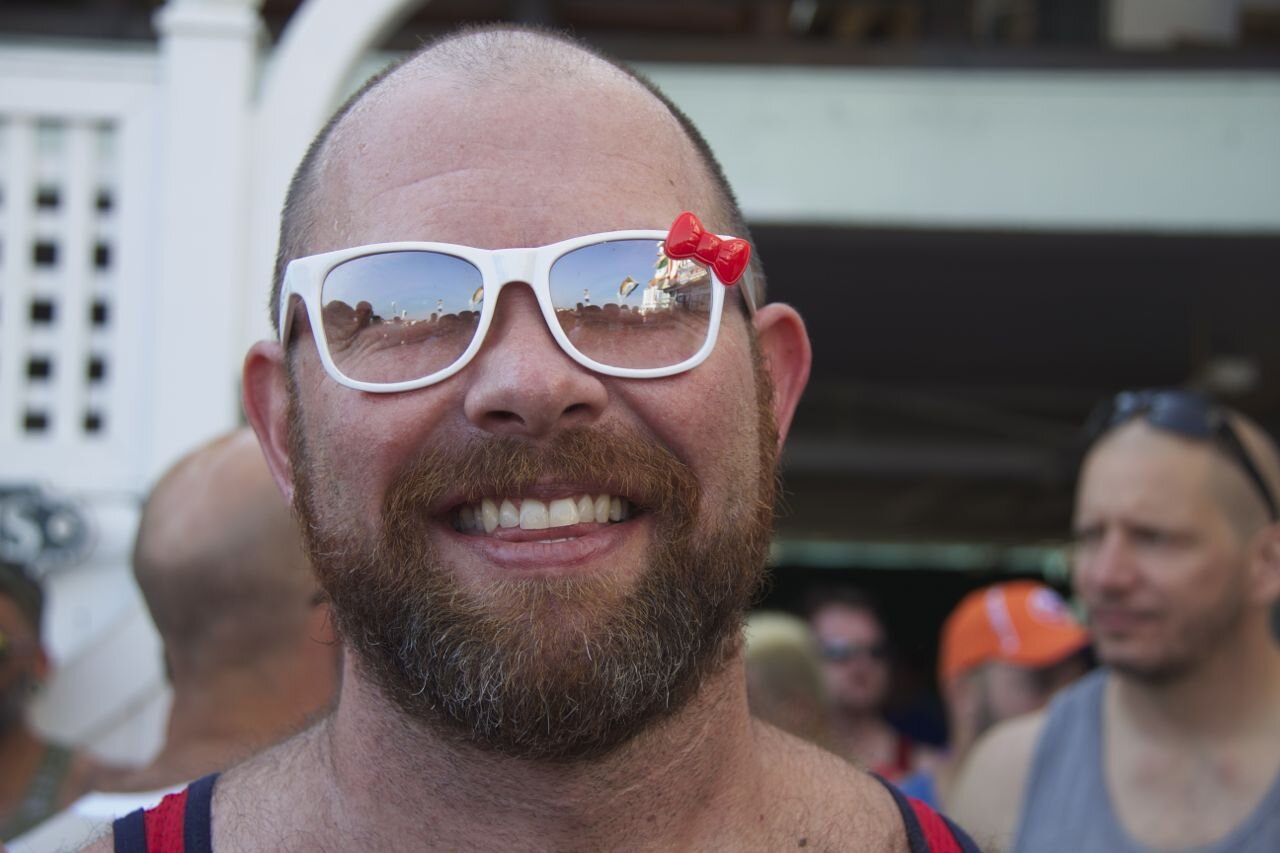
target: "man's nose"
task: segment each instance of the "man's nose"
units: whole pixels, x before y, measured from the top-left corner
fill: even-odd
[[[464,408],[466,418],[481,429],[498,435],[542,437],[559,428],[593,423],[603,412],[609,395],[600,377],[572,360],[552,337],[532,289],[525,284],[512,283],[503,288],[482,348],[460,376],[467,384]]]
[[[1103,534],[1094,547],[1090,548],[1077,565],[1078,581],[1088,584],[1101,591],[1114,592],[1127,590],[1133,585],[1138,576],[1132,553],[1123,531],[1111,528]]]

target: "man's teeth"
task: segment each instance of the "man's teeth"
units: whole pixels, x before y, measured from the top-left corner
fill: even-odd
[[[505,498],[499,499],[485,498],[477,505],[462,505],[457,512],[456,523],[459,531],[491,533],[499,527],[538,530],[570,526],[581,523],[605,523],[622,521],[629,517],[631,505],[623,498],[606,494],[598,495],[583,494],[578,496],[560,498],[547,502],[532,498]]]

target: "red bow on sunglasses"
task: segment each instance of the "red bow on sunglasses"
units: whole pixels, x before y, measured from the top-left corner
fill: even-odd
[[[746,270],[750,256],[750,244],[745,240],[733,238],[723,239],[706,231],[699,219],[692,212],[684,212],[677,217],[671,228],[665,243],[666,254],[673,259],[693,258],[711,266],[722,283],[729,285],[736,283]]]

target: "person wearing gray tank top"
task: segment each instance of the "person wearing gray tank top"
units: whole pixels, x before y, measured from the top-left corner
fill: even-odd
[[[1021,853],[1079,853],[1083,851],[1114,853],[1149,853],[1154,849],[1136,841],[1121,823],[1114,811],[1102,767],[1104,754],[1103,700],[1107,677],[1106,670],[1097,670],[1060,694],[1051,705],[1035,753],[1025,789],[1023,809],[1017,825],[1013,850]],[[1280,850],[1280,774],[1276,776],[1267,793],[1250,815],[1224,838],[1215,843],[1180,849],[1180,853],[1274,853]]]
[[[1280,451],[1260,425],[1191,391],[1156,390],[1123,393],[1097,412],[1080,476],[1073,523],[1072,583],[1087,615],[1094,650],[1103,668],[1064,691],[1046,711],[1003,723],[977,744],[955,787],[950,814],[988,849],[1036,853],[1277,853],[1280,849],[1280,650],[1269,617],[1280,596]]]

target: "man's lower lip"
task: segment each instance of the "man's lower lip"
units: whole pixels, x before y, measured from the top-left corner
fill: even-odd
[[[584,524],[538,530],[506,529],[499,535],[480,535],[463,533],[448,528],[448,538],[452,546],[470,550],[502,571],[545,575],[566,574],[581,570],[603,558],[626,538],[646,524],[646,515],[606,525]]]

